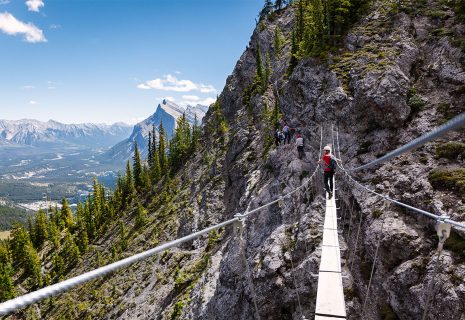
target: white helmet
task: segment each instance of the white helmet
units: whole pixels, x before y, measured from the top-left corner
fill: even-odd
[[[328,145],[324,147],[325,152],[327,149],[327,151],[331,151],[331,147]]]

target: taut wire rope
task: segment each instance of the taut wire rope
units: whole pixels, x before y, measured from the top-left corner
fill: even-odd
[[[355,171],[372,167],[393,158],[406,152],[410,150],[414,149],[423,145],[429,141],[444,134],[449,131],[460,128],[461,126],[465,125],[465,112],[455,117],[446,123],[440,126],[402,146],[375,160],[363,165],[359,166],[355,168],[347,169],[347,171]]]

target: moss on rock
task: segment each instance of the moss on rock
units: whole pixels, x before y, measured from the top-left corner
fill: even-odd
[[[442,158],[446,158],[451,160],[455,160],[460,154],[464,159],[465,157],[465,145],[464,143],[456,142],[448,142],[437,147],[436,149],[436,153],[437,157]]]
[[[432,170],[429,174],[429,180],[433,188],[453,191],[464,199],[465,199],[465,169],[461,168],[446,168],[444,169],[436,169]]]

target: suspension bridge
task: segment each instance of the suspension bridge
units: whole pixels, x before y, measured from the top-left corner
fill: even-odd
[[[321,166],[318,164],[312,174],[298,187],[274,200],[254,209],[235,214],[233,218],[199,231],[105,266],[4,302],[0,304],[0,316],[8,315],[25,307],[67,291],[79,285],[120,269],[186,242],[196,239],[214,230],[229,226],[234,226],[240,230],[241,242],[243,238],[243,225],[249,216],[274,204],[281,203],[287,198],[300,191],[305,191]],[[326,198],[326,208],[323,229],[323,238],[321,246],[321,258],[318,276],[318,286],[314,316],[315,320],[346,319],[346,312],[342,280],[343,276],[341,264],[339,241],[338,219],[335,196],[331,199]],[[337,163],[347,182],[353,186],[393,204],[401,206],[411,211],[432,219],[436,222],[437,235],[439,239],[435,272],[427,288],[427,297],[422,320],[426,318],[432,294],[432,287],[434,283],[434,277],[438,270],[439,261],[443,248],[443,244],[450,234],[451,226],[465,231],[465,223],[455,221],[446,216],[440,216],[406,204],[376,192],[358,182],[350,173],[356,171],[373,167],[420,146],[449,131],[457,129],[465,124],[465,113],[462,113],[448,122],[393,151],[371,162],[355,168],[345,168],[342,162]],[[361,312],[362,318],[365,312],[371,286],[381,238],[379,237],[377,243],[369,280]],[[249,289],[253,294],[253,301],[256,319],[260,319],[260,311],[255,296],[253,283],[245,254],[243,249],[243,258],[246,263]],[[332,128],[332,143],[335,155],[338,151],[341,159],[339,143],[339,131]],[[357,250],[362,220],[360,216],[355,244],[352,253],[354,257]],[[307,319],[303,313],[299,293],[295,290],[301,319]],[[321,155],[324,130],[320,129],[320,143],[319,160]],[[352,209],[350,219],[348,236],[351,232],[352,220]],[[350,269],[352,269],[354,260],[352,257]],[[295,278],[293,272],[294,284],[297,289]]]

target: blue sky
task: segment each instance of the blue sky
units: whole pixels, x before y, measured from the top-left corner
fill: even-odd
[[[179,104],[211,103],[223,88],[226,80],[249,41],[255,25],[255,19],[263,4],[262,0],[0,0],[0,119],[12,120],[30,118],[46,121],[52,119],[66,123],[97,122],[113,123],[118,122],[134,123],[152,114],[160,100],[167,97]]]

